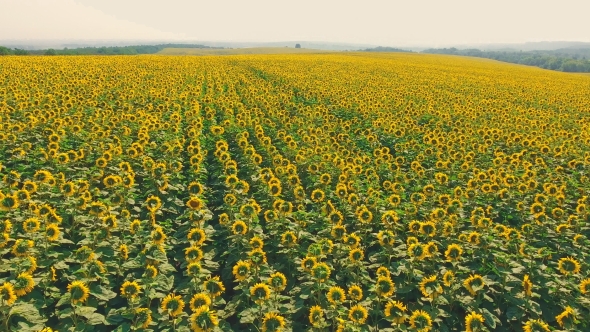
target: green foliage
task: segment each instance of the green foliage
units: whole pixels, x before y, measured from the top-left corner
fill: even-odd
[[[563,49],[552,51],[530,51],[526,52],[506,51],[482,51],[478,49],[466,49],[462,50],[455,48],[443,48],[441,49],[428,49],[422,52],[432,54],[446,54],[487,58],[507,62],[526,65],[539,67],[541,68],[566,72],[590,72],[590,49]]]

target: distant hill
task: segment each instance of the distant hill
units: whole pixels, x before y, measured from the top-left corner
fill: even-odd
[[[219,47],[213,47],[197,44],[162,44],[158,45],[145,45],[123,46],[108,46],[94,47],[66,48],[57,50],[53,48],[36,50],[28,50],[17,48],[12,49],[0,46],[0,55],[74,55],[127,55],[150,54],[155,54],[167,48],[200,49],[222,49]]]
[[[380,46],[372,48],[367,48],[361,51],[368,52],[408,52],[412,53],[414,52],[410,50],[400,49],[401,48],[385,47]]]
[[[314,53],[325,53],[331,51],[304,48],[284,47],[252,47],[248,48],[230,48],[218,49],[208,48],[210,49],[202,48],[203,49],[195,48],[166,48],[158,52],[157,54],[166,55],[230,55],[253,54],[291,54]]]

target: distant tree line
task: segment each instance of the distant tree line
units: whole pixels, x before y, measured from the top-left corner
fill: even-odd
[[[590,48],[580,49],[570,48],[546,51],[528,51],[524,52],[508,51],[483,51],[476,49],[438,48],[440,49],[429,49],[422,51],[422,53],[439,54],[444,54],[479,57],[491,59],[506,62],[534,66],[546,69],[568,72],[590,72]]]
[[[166,48],[219,48],[195,44],[161,44],[159,45],[143,45],[129,46],[93,47],[71,48],[65,48],[61,50],[52,49],[32,50],[26,50],[17,48],[11,49],[6,47],[0,46],[0,55],[127,55],[150,54],[154,54]]]
[[[379,46],[374,48],[368,48],[361,51],[368,52],[408,52],[412,53],[413,52],[409,50],[399,49],[400,48],[386,47]]]

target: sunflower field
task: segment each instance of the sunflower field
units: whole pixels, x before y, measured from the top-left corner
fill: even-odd
[[[0,331],[527,331],[590,331],[590,78],[482,60],[436,55],[347,53],[333,54],[178,57],[159,56],[1,57],[0,65]]]

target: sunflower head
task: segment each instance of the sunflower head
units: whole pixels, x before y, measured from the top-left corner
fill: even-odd
[[[330,267],[325,263],[315,263],[311,269],[311,275],[315,278],[320,282],[324,282],[330,277],[331,271]]]
[[[483,328],[483,324],[485,320],[483,316],[477,313],[473,312],[470,312],[465,318],[465,322],[466,332],[475,332],[479,331]]]
[[[285,327],[285,319],[277,313],[275,312],[269,312],[264,315],[262,322],[262,332],[274,332],[279,331]]]
[[[237,262],[232,271],[236,279],[236,280],[241,281],[245,280],[248,276],[250,272],[251,266],[250,262],[246,262],[241,260]]]
[[[190,318],[191,328],[192,326],[193,331],[209,331],[219,324],[218,318],[217,317],[213,310],[210,309],[208,305],[202,305],[193,310],[194,311]]]
[[[258,283],[256,284],[250,288],[250,294],[252,298],[256,303],[260,304],[269,299],[271,294],[271,291],[268,285],[262,283]]]
[[[209,293],[212,297],[216,297],[220,295],[225,291],[225,288],[223,284],[217,276],[212,278],[211,277],[205,281],[203,285],[204,285],[205,290],[209,292]]]
[[[17,296],[22,297],[20,296],[24,296],[32,291],[35,285],[35,283],[31,274],[27,272],[23,272],[18,275],[15,280],[14,286],[14,290]]]
[[[523,326],[523,330],[526,332],[549,332],[550,330],[549,325],[543,321],[539,319],[530,319],[530,320],[526,322]]]
[[[357,304],[349,309],[348,316],[348,318],[352,321],[357,324],[364,324],[368,316],[368,312],[366,308],[359,304]]]
[[[580,272],[580,263],[575,259],[571,257],[564,257],[566,258],[561,258],[558,262],[558,268],[561,273],[565,275],[576,274]]]
[[[283,291],[286,287],[287,283],[287,279],[283,273],[279,272],[274,272],[276,273],[271,274],[268,280],[268,283],[273,290],[278,292]]]
[[[430,316],[426,311],[421,310],[417,310],[412,313],[412,314],[409,321],[411,327],[419,331],[425,331],[423,332],[429,331],[432,327],[432,320]]]
[[[387,302],[384,311],[385,317],[390,320],[395,324],[400,324],[404,322],[406,317],[405,312],[407,311],[407,307],[403,303],[398,301],[391,300]]]
[[[323,319],[323,311],[321,307],[317,305],[310,308],[309,319],[310,323],[314,326],[318,326],[321,322]]]
[[[474,274],[476,275],[472,275],[465,280],[463,284],[472,296],[474,296],[480,291],[484,289],[485,284],[483,279],[480,275]]]
[[[169,312],[170,316],[175,317],[179,315],[183,311],[185,304],[180,295],[169,294],[168,296],[167,296],[162,300],[161,307],[164,312]]]
[[[86,285],[85,283],[78,281],[73,281],[73,282],[69,284],[67,288],[70,294],[71,300],[71,302],[75,304],[77,303],[81,303],[86,301],[89,295],[89,289]]]
[[[192,311],[195,311],[202,306],[210,306],[212,302],[211,299],[208,294],[204,293],[197,293],[191,298],[190,303],[190,307]]]
[[[0,286],[0,298],[4,304],[9,306],[13,304],[17,299],[13,284],[8,282],[6,282],[1,285]]]
[[[127,298],[131,300],[135,299],[139,294],[141,290],[140,286],[139,285],[136,281],[127,281],[125,282],[124,282],[120,289],[121,293],[122,296]]]
[[[151,310],[147,308],[139,308],[135,310],[136,318],[136,324],[140,326],[141,328],[145,329],[149,326],[152,321],[151,312]]]

